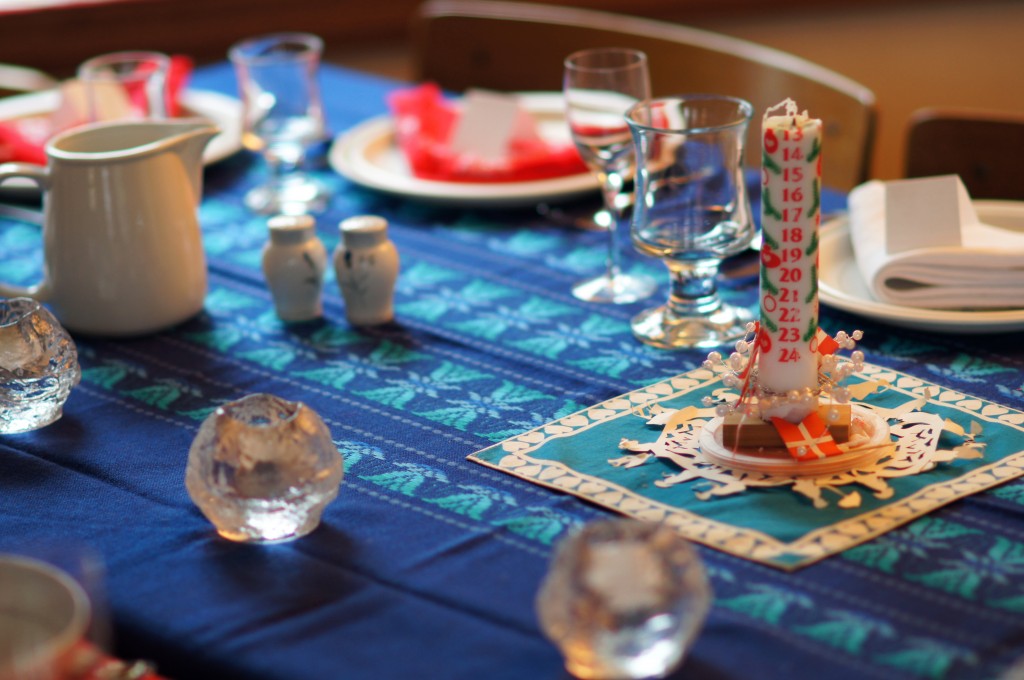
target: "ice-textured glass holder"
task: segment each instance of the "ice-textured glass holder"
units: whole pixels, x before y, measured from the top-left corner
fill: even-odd
[[[64,405],[72,388],[79,383],[81,376],[76,345],[70,335],[50,312],[37,301],[27,298],[0,299],[0,435],[29,431],[48,425],[61,417]]]
[[[270,394],[258,393],[219,406],[203,423],[190,448],[186,474],[186,484],[190,497],[223,537],[234,541],[268,543],[292,540],[308,534],[319,525],[323,509],[336,498],[343,475],[343,461],[324,422],[316,412],[301,402],[291,402]]]
[[[561,649],[568,671],[578,678],[601,680],[626,680],[661,677],[672,671],[680,662],[699,633],[710,606],[712,595],[701,559],[691,544],[668,526],[629,519],[593,521],[561,541],[537,597],[537,609],[542,630]]]

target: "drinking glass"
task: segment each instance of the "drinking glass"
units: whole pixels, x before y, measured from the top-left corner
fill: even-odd
[[[605,209],[598,223],[609,231],[608,250],[605,273],[576,284],[572,291],[575,297],[585,301],[611,303],[629,303],[649,297],[657,287],[650,277],[625,274],[620,269],[620,224],[623,214],[621,196],[625,182],[631,178],[635,165],[634,147],[624,117],[626,110],[636,102],[650,97],[650,87],[646,54],[640,51],[622,48],[597,48],[572,53],[564,62],[563,88],[566,104],[566,115],[572,137],[585,163],[599,179]]]
[[[126,51],[100,55],[87,60],[78,67],[77,77],[84,87],[88,118],[90,122],[127,119],[161,119],[167,116],[168,76],[171,60],[165,53],[148,51]]]
[[[244,203],[252,210],[261,214],[302,214],[325,210],[329,196],[327,189],[301,169],[309,150],[324,139],[325,127],[317,76],[323,43],[319,37],[305,33],[278,33],[249,38],[230,47],[229,57],[235,67],[243,106],[243,143],[246,148],[261,153],[270,171],[269,182],[248,192]]]
[[[637,150],[638,162],[636,195],[631,224],[632,241],[640,252],[663,259],[672,277],[667,304],[642,312],[631,321],[635,337],[648,344],[665,349],[721,346],[744,335],[753,316],[749,310],[722,303],[717,291],[716,278],[722,259],[747,249],[755,232],[744,181],[742,162],[745,134],[752,115],[752,105],[744,100],[726,96],[698,94],[640,102],[631,108],[626,116]]]

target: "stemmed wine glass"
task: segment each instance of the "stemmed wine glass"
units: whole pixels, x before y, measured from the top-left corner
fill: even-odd
[[[615,303],[629,303],[648,297],[656,290],[656,284],[650,277],[629,275],[620,271],[620,238],[618,226],[622,216],[620,196],[625,182],[630,179],[635,165],[634,149],[624,114],[631,105],[650,96],[650,87],[646,54],[640,51],[622,48],[595,48],[572,53],[565,61],[563,87],[566,105],[566,113],[571,135],[584,161],[600,181],[606,219],[596,221],[607,228],[609,237],[606,271],[599,276],[582,281],[573,287],[574,296],[584,301]]]
[[[269,168],[271,177],[267,183],[251,190],[244,199],[247,207],[261,214],[297,214],[322,211],[326,207],[329,196],[327,188],[300,169],[309,149],[324,139],[325,125],[317,78],[323,43],[319,37],[306,33],[278,33],[249,38],[230,47],[229,56],[235,67],[244,110],[243,143],[250,150],[261,152]]]
[[[663,259],[671,274],[671,289],[667,304],[638,314],[631,322],[635,337],[648,344],[665,349],[721,346],[744,335],[752,315],[749,310],[723,303],[717,294],[716,278],[721,261],[749,247],[754,231],[742,168],[743,146],[753,109],[751,103],[732,97],[699,94],[641,102],[631,107],[626,116],[636,147],[638,159],[636,198],[632,214],[631,233],[634,246],[643,253]]]

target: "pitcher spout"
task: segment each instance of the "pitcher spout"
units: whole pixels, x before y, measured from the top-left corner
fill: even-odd
[[[220,132],[219,128],[202,119],[194,119],[173,122],[171,124],[179,127],[179,131],[167,139],[167,144],[178,154],[184,168],[188,169],[195,203],[197,207],[202,197],[203,167],[203,154],[209,141]]]

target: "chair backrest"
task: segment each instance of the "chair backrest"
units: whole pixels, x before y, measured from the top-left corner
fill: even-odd
[[[911,116],[907,131],[905,157],[905,176],[920,177],[958,173],[972,198],[1024,200],[1024,116],[1011,114],[953,109],[926,108],[915,111]]]
[[[574,50],[613,45],[640,49],[648,53],[654,97],[703,91],[738,96],[751,102],[756,112],[754,130],[748,139],[746,163],[760,165],[760,114],[788,97],[824,123],[823,182],[832,188],[847,189],[867,180],[876,114],[874,94],[867,88],[836,73],[792,55],[746,41],[670,23],[596,11],[536,4],[482,0],[428,0],[419,7],[412,27],[418,79],[433,81],[454,92],[476,87],[504,91],[561,90],[563,59]]]

